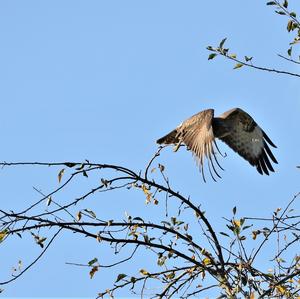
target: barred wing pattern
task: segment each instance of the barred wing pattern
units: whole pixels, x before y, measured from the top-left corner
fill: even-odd
[[[230,132],[231,133],[219,138],[224,142],[253,166],[255,166],[257,170],[260,174],[265,174],[269,175],[269,171],[274,172],[274,169],[270,161],[270,159],[277,164],[278,162],[269,148],[268,144],[274,147],[276,147],[267,135],[257,124],[251,116],[243,110],[237,108],[228,111],[221,115],[219,119],[223,119],[225,124]]]
[[[207,162],[208,167],[211,177],[215,180],[213,173],[220,178],[221,178],[216,169],[214,162],[216,162],[219,167],[222,168],[218,162],[215,153],[214,145],[217,147],[215,140],[212,124],[214,113],[214,109],[209,109],[198,113],[187,120],[178,128],[179,132],[179,139],[183,141],[192,152],[201,171],[203,179],[205,182],[204,167],[205,158],[207,158],[208,164]]]
[[[215,163],[222,169],[216,157],[215,147],[218,150],[217,144],[216,144],[212,125],[214,113],[214,109],[210,109],[199,112],[186,120],[175,129],[165,136],[156,141],[159,144],[177,144],[184,143],[188,149],[192,151],[193,155],[194,156],[202,174],[203,180],[206,181],[204,172],[204,168],[205,158],[207,159],[207,163],[210,174],[212,178],[216,181],[214,174],[220,178],[221,178],[217,171]]]
[[[183,143],[190,149],[195,157],[201,171],[204,180],[205,182],[204,167],[204,162],[206,158],[211,177],[216,181],[214,175],[220,177],[214,163],[218,165],[219,168],[223,169],[217,161],[215,148],[220,153],[216,143],[215,138],[221,139],[224,142],[252,165],[256,167],[257,171],[261,174],[265,174],[269,175],[269,171],[274,172],[270,159],[275,163],[278,163],[268,145],[276,147],[263,130],[259,127],[251,116],[240,108],[235,108],[224,113],[218,117],[214,117],[214,110],[210,109],[202,111],[189,118],[168,134],[156,141],[160,144],[175,144],[179,145]]]

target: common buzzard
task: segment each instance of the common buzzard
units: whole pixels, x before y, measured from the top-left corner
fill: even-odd
[[[214,162],[223,170],[216,157],[215,147],[219,152],[215,138],[218,138],[224,142],[253,166],[255,166],[257,170],[261,175],[265,174],[269,175],[269,171],[274,172],[270,159],[277,164],[278,162],[269,148],[268,144],[275,148],[277,148],[267,135],[257,124],[251,116],[240,108],[234,108],[224,113],[218,117],[214,117],[214,110],[210,109],[202,111],[189,118],[182,123],[175,129],[165,136],[157,140],[157,144],[175,144],[177,150],[183,142],[196,158],[205,182],[204,169],[204,161],[207,157],[209,171],[213,179],[215,180],[212,169],[214,174],[220,177],[215,166]]]

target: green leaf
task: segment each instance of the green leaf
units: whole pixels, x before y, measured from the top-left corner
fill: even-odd
[[[289,20],[287,24],[287,31],[289,32],[293,30],[293,21],[291,20]]]
[[[83,169],[85,165],[83,164],[82,164],[78,167],[74,169],[78,170],[82,170]]]
[[[237,69],[242,67],[244,65],[241,63],[237,63],[233,69]]]
[[[208,60],[214,59],[218,54],[214,53],[212,53],[208,56]]]
[[[131,220],[134,221],[139,221],[144,222],[144,220],[140,217],[135,217]]]
[[[284,0],[283,6],[286,8],[288,7],[288,1],[286,0]]]
[[[84,211],[88,213],[92,218],[96,218],[96,215],[94,211],[93,213],[93,211],[88,209],[84,209]]]
[[[149,243],[149,238],[147,234],[143,234],[144,241],[147,243]]]
[[[193,238],[191,235],[190,235],[186,233],[185,235],[191,242]]]
[[[296,44],[300,42],[300,35],[299,37],[295,37],[293,42],[290,43],[290,45]]]
[[[226,236],[227,237],[231,237],[226,233],[224,232],[220,232],[220,234]]]
[[[243,226],[244,222],[245,222],[245,218],[241,218],[240,221],[241,226]]]
[[[267,1],[266,5],[276,5],[276,2],[272,1],[268,2]]]
[[[50,205],[52,201],[52,197],[50,195],[47,199],[46,205],[49,206]]]
[[[159,170],[162,172],[164,172],[165,168],[165,166],[159,163],[158,166]]]
[[[292,47],[290,47],[287,51],[287,53],[290,57],[292,53]]]
[[[227,38],[226,38],[222,39],[222,40],[219,45],[219,49],[220,47],[222,49],[225,42]]]
[[[71,162],[65,162],[64,165],[70,168],[74,167],[74,166],[78,164]]]
[[[93,259],[88,262],[89,267],[90,266],[91,266],[97,262],[98,262],[98,259],[96,258]]]
[[[221,53],[226,56],[229,50],[229,48],[222,48],[221,50],[220,48],[220,53]]]
[[[248,225],[244,227],[243,226],[243,230],[245,230],[253,226],[254,225]]]
[[[106,187],[110,186],[109,185],[109,181],[103,178],[101,178],[101,183]]]
[[[164,256],[160,257],[157,261],[157,265],[159,266],[163,266],[164,265],[167,258],[166,256]]]
[[[232,210],[233,214],[235,215],[237,210],[236,205]]]
[[[122,273],[118,275],[116,281],[114,282],[118,282],[127,276],[128,275]]]
[[[169,222],[165,221],[161,221],[162,224],[169,226],[171,226],[171,224]]]
[[[254,58],[252,57],[246,56],[244,57],[246,62],[250,61]]]
[[[176,217],[171,217],[171,222],[174,226],[177,222],[177,221]]]
[[[229,54],[230,59],[231,58],[235,58],[234,59],[238,56],[235,54]]]
[[[44,247],[43,241],[44,242],[48,239],[45,237],[39,237],[38,241],[37,239],[36,242],[41,248],[45,248]]]
[[[286,13],[282,11],[276,11],[274,12],[280,15],[286,15]]]
[[[296,13],[294,12],[290,12],[290,16],[296,18]]]

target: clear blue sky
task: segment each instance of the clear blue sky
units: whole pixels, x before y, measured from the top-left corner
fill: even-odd
[[[285,53],[292,38],[285,30],[287,19],[277,15],[262,0],[202,1],[155,0],[149,1],[130,0],[126,1],[6,1],[0,1],[0,37],[1,161],[81,161],[85,159],[101,163],[121,164],[138,170],[144,167],[157,148],[155,140],[179,124],[182,120],[203,109],[214,108],[217,115],[233,107],[240,107],[252,114],[278,147],[274,152],[279,162],[276,173],[268,177],[259,174],[225,145],[220,144],[221,150],[229,155],[221,161],[225,170],[222,181],[204,184],[190,153],[182,150],[175,154],[168,148],[159,159],[166,167],[173,186],[200,204],[218,229],[225,225],[222,216],[231,217],[231,208],[235,205],[242,216],[268,216],[278,207],[283,206],[299,189],[299,170],[295,169],[299,162],[299,112],[300,104],[299,79],[246,69],[232,70],[232,64],[218,57],[212,62],[208,62],[206,46],[215,45],[224,37],[228,38],[227,44],[236,54],[254,56],[254,63],[265,66],[275,66],[299,73],[300,68],[282,61],[275,54]],[[110,287],[114,278],[123,270],[102,270],[90,281],[87,269],[68,266],[65,262],[87,262],[96,256],[103,261],[111,260],[110,251],[77,236],[67,235],[58,239],[45,258],[19,280],[5,288],[5,296],[94,296],[97,292]],[[57,170],[21,168],[5,169],[0,172],[2,208],[18,210],[39,198],[32,186],[48,191],[57,184]],[[157,222],[164,213],[144,205],[144,196],[132,197],[129,192],[115,196],[87,202],[102,218],[123,218],[125,210],[135,215],[157,214]],[[0,277],[2,281],[9,275],[11,267],[21,258],[26,265],[39,249],[28,239],[23,242],[15,239],[0,247]],[[135,264],[126,264],[126,272],[136,274],[140,268],[150,268],[156,258],[145,260],[141,254]],[[291,4],[300,13],[299,2],[290,0]]]

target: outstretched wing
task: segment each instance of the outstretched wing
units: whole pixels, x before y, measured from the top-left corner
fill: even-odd
[[[179,146],[182,142],[186,145],[188,149],[192,151],[193,155],[194,155],[202,173],[203,180],[206,182],[204,172],[204,166],[205,158],[207,158],[209,171],[213,179],[216,181],[215,177],[214,179],[213,171],[216,176],[220,177],[216,169],[214,162],[223,170],[216,158],[215,153],[214,145],[219,152],[216,142],[212,126],[214,114],[214,109],[209,109],[200,112],[194,115],[186,120],[175,129],[166,135],[156,141],[159,144],[176,144]]]
[[[215,137],[213,132],[212,123],[214,115],[214,109],[209,109],[200,112],[185,121],[177,128],[179,140],[185,143],[188,148],[192,151],[194,156],[195,156],[201,170],[204,181],[205,181],[204,170],[204,162],[206,157],[208,160],[208,166],[211,176],[215,181],[212,171],[219,177],[221,176],[218,173],[214,164],[214,160],[221,169],[222,169],[218,162],[216,158],[215,153],[214,144],[217,148],[215,141]]]
[[[270,159],[277,164],[278,162],[269,148],[268,144],[276,148],[274,144],[263,130],[261,129],[250,115],[241,109],[235,108],[224,113],[218,118],[224,121],[223,122],[227,129],[227,134],[217,137],[224,142],[252,165],[256,167],[257,171],[261,174],[265,174],[269,175],[269,171],[274,172]]]

